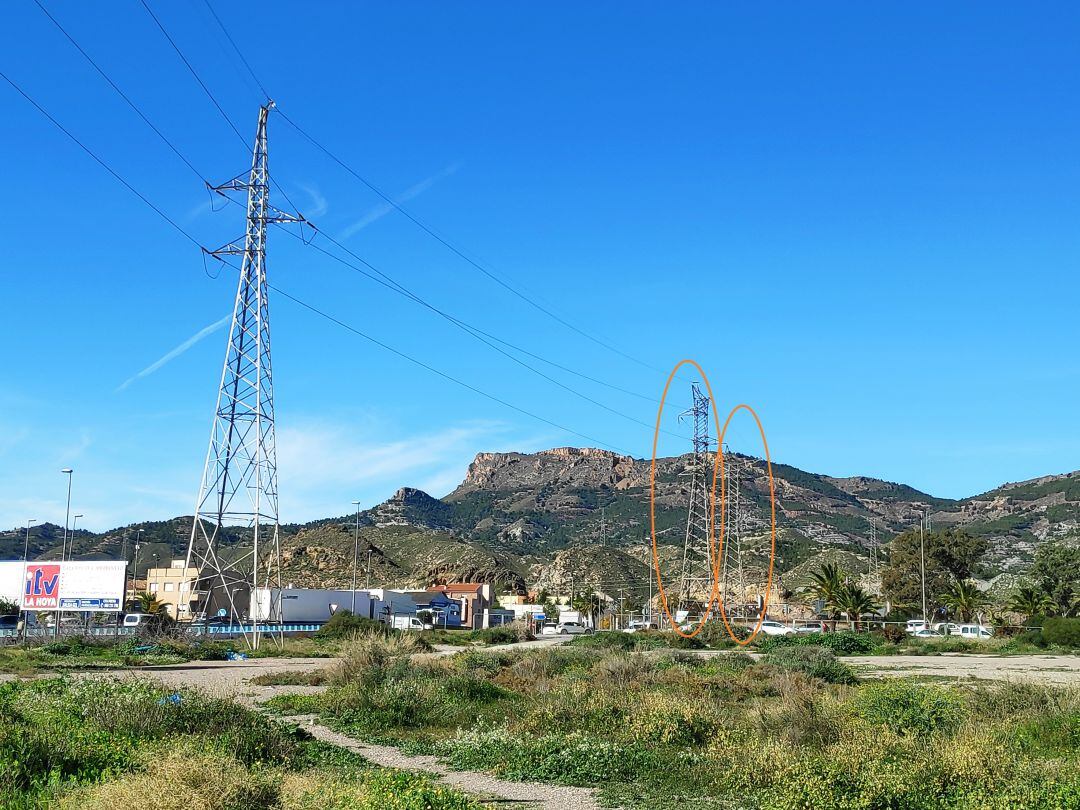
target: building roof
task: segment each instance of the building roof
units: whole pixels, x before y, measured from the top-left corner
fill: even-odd
[[[441,591],[460,591],[478,593],[484,588],[487,583],[448,583],[450,584],[430,587],[426,590],[430,592]]]

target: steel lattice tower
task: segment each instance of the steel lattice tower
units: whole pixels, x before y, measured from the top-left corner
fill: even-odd
[[[726,477],[726,497],[728,517],[725,523],[725,534],[723,546],[721,583],[722,581],[721,598],[727,606],[731,595],[729,588],[733,576],[736,599],[736,606],[744,604],[747,588],[744,563],[743,535],[745,526],[741,488],[743,469],[742,461],[733,454],[727,454],[725,459]]]
[[[690,494],[679,589],[679,609],[688,611],[691,605],[701,605],[706,612],[709,607],[713,581],[713,550],[711,540],[711,498],[712,446],[709,434],[709,421],[711,417],[711,402],[697,383],[692,383],[692,407],[680,415],[680,420],[687,418],[693,422],[693,457],[687,470],[690,480]]]
[[[267,146],[267,120],[273,101],[260,108],[250,171],[210,190],[226,196],[229,191],[247,193],[247,226],[245,236],[209,253],[214,258],[234,254],[242,257],[237,292],[204,470],[185,565],[199,569],[197,591],[199,608],[208,616],[223,609],[234,619],[247,615],[252,595],[259,586],[280,588],[278,485],[266,265],[267,223],[303,221],[301,217],[286,214],[270,206]],[[245,631],[251,647],[259,647],[259,619],[278,615],[271,605],[270,616],[250,615],[251,627]],[[241,542],[223,532],[224,527],[242,527]]]

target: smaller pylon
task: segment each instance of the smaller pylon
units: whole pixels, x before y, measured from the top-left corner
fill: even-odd
[[[700,607],[703,612],[707,611],[711,603],[714,569],[714,545],[712,535],[711,494],[711,476],[713,463],[712,444],[709,434],[709,421],[711,417],[711,401],[702,391],[699,382],[692,383],[692,406],[678,417],[693,422],[693,454],[685,474],[690,477],[690,493],[682,564],[680,573],[678,610],[687,614],[695,607]]]

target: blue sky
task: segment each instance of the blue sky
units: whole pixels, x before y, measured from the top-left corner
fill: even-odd
[[[1073,5],[778,3],[765,8],[711,3],[468,4],[265,3],[257,16],[217,0],[215,7],[282,110],[426,223],[567,320],[642,360],[633,363],[577,335],[506,292],[395,212],[274,116],[270,128],[270,163],[276,182],[321,228],[440,307],[539,354],[650,397],[658,397],[669,367],[686,356],[707,367],[721,410],[749,402],[764,420],[774,459],[830,475],[873,475],[957,498],[1015,480],[1079,468],[1075,405],[1080,389],[1075,294],[1080,224],[1080,53],[1074,45],[1080,13]],[[73,506],[88,529],[191,512],[201,471],[226,335],[218,328],[156,368],[154,364],[229,314],[236,277],[206,275],[199,253],[1,82],[5,192],[0,208],[4,313],[0,334],[0,526],[63,518],[64,466],[75,467]],[[373,505],[403,484],[446,494],[477,451],[540,448],[588,442],[465,391],[349,334],[279,296],[271,300],[283,521],[345,513],[354,498]],[[552,420],[641,457],[650,454],[651,430],[586,402],[527,372],[425,311],[280,233],[271,233],[269,271],[272,283],[434,366]],[[0,31],[0,68],[201,242],[214,248],[243,232],[237,207],[212,213],[197,179],[122,102],[32,3],[7,5]],[[250,157],[136,1],[97,5],[49,0],[48,9],[209,179],[221,182],[243,170]],[[260,98],[200,1],[152,7],[247,138],[253,133]],[[654,421],[657,405],[555,372],[551,375],[643,423]],[[761,454],[753,424],[741,417],[731,439],[735,449]],[[683,452],[684,444],[666,436],[661,452]]]

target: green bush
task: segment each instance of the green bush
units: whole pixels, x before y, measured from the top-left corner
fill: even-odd
[[[965,706],[957,694],[938,687],[903,679],[890,679],[865,685],[858,690],[854,702],[857,715],[869,723],[884,726],[901,735],[925,735],[933,733],[954,733],[965,717]]]
[[[765,661],[782,669],[802,672],[812,677],[819,678],[829,683],[852,684],[857,681],[854,671],[845,664],[837,660],[834,652],[819,646],[781,646],[766,654]]]
[[[832,633],[794,634],[783,636],[771,636],[759,637],[756,643],[759,649],[764,652],[785,647],[824,647],[839,655],[867,654],[872,651],[875,645],[874,637],[868,633],[855,633],[848,630]]]
[[[1072,649],[1080,648],[1080,618],[1055,617],[1046,619],[1042,626],[1041,635],[1043,640],[1046,644],[1064,647]]]
[[[314,634],[315,639],[331,639],[347,637],[360,633],[386,634],[390,632],[386,625],[374,620],[355,615],[347,609],[338,609]]]

